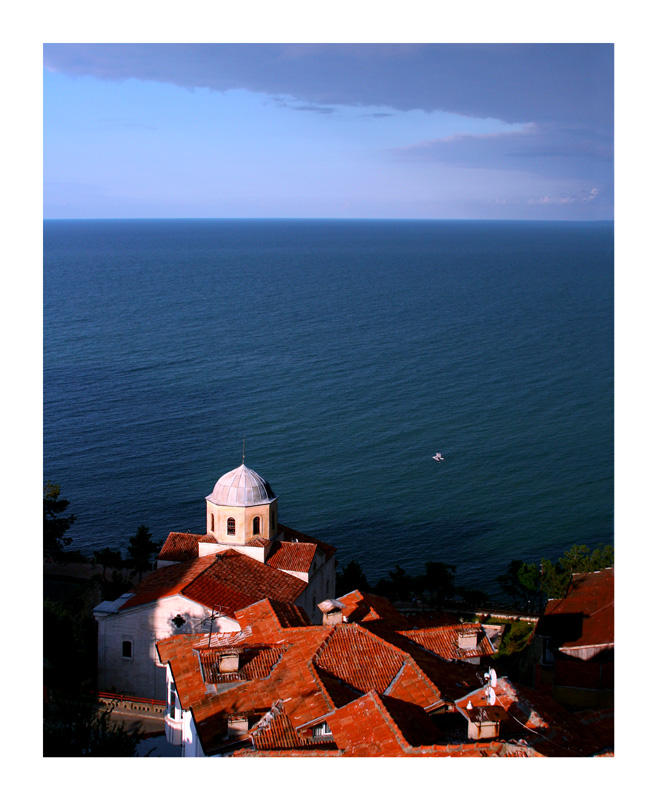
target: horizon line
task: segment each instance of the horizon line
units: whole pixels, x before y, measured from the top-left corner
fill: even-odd
[[[200,221],[315,221],[329,222],[333,221],[346,222],[366,221],[370,222],[383,221],[434,222],[518,222],[539,223],[544,222],[595,223],[614,223],[616,218],[586,219],[567,219],[485,218],[445,218],[423,217],[221,217],[201,216],[198,217],[43,217],[42,222],[59,221]]]

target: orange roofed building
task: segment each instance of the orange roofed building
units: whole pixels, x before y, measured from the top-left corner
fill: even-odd
[[[561,704],[574,708],[603,708],[613,705],[614,662],[614,567],[594,572],[573,574],[564,598],[549,600],[536,628],[534,636],[537,665],[535,669],[535,685],[540,688],[551,690],[554,698]]]
[[[320,622],[322,616],[316,604],[335,592],[335,547],[281,525],[278,520],[277,499],[268,482],[243,464],[218,480],[212,493],[206,497],[206,530],[204,534],[170,533],[159,554],[156,569],[128,593],[113,601],[104,601],[93,610],[98,624],[98,681],[100,689],[147,698],[166,699],[166,671],[159,660],[155,642],[175,634],[199,632],[237,633],[242,629],[236,611],[265,598],[297,606],[305,611],[304,618]]]
[[[593,754],[598,746],[585,725],[546,696],[519,687],[459,658],[449,660],[434,651],[444,647],[435,631],[414,630],[410,621],[381,598],[354,592],[341,598],[322,603],[323,625],[311,625],[306,614],[285,601],[262,600],[235,613],[241,631],[214,634],[176,635],[156,644],[161,660],[166,665],[168,693],[166,728],[168,741],[183,747],[183,756],[287,756],[328,757],[351,756],[577,756]],[[495,700],[491,705],[490,682],[495,682]]]

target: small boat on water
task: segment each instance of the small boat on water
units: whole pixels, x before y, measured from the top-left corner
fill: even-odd
[[[436,453],[432,458],[437,461],[439,462],[444,460],[444,459],[440,453]]]

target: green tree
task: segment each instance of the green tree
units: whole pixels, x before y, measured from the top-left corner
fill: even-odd
[[[75,514],[65,517],[61,516],[69,506],[69,501],[60,498],[61,486],[48,481],[44,488],[43,503],[43,515],[44,555],[46,559],[53,561],[61,560],[63,548],[71,544],[72,538],[64,536],[75,521]]]
[[[102,579],[106,580],[106,571],[108,568],[117,570],[120,569],[123,563],[123,557],[120,550],[113,550],[106,546],[103,550],[97,551],[94,552],[94,561],[103,568]]]
[[[141,525],[138,529],[136,535],[129,539],[128,558],[130,564],[133,570],[133,574],[138,574],[140,582],[141,581],[143,573],[150,570],[152,566],[153,556],[159,552],[160,544],[153,542],[147,526]]]
[[[541,562],[542,569],[541,588],[545,596],[549,599],[564,597],[573,574],[592,572],[614,565],[614,549],[612,545],[601,546],[592,552],[584,545],[574,545],[562,555],[554,566],[548,559]]]
[[[506,572],[502,575],[498,576],[497,581],[505,594],[520,602],[525,610],[530,611],[539,604],[541,591],[540,578],[540,568],[535,564],[528,564],[518,560],[512,560],[509,565]]]
[[[612,545],[601,546],[592,552],[584,545],[574,545],[561,556],[554,565],[549,559],[542,559],[540,564],[526,563],[519,560],[512,561],[504,574],[497,578],[498,583],[506,594],[515,600],[520,600],[527,611],[533,612],[540,611],[543,603],[546,599],[564,598],[573,573],[586,573],[613,566],[614,560],[614,550]]]

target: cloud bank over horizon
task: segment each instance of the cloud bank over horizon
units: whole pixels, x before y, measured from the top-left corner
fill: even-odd
[[[139,216],[162,215],[169,201],[170,216],[386,216],[602,219],[613,217],[613,46],[601,44],[418,45],[340,44],[45,44],[44,49],[44,140],[45,216],[111,215]],[[97,200],[86,212],[73,187],[61,197],[52,187],[77,183],[101,187],[108,202]],[[108,136],[99,112],[104,105],[104,117],[124,118],[123,134]],[[216,180],[216,193],[208,192],[201,178]],[[160,138],[150,146],[142,139],[150,132]],[[187,171],[172,163],[172,158],[187,162]],[[547,198],[589,198],[547,203]],[[162,171],[172,179],[166,191]]]

